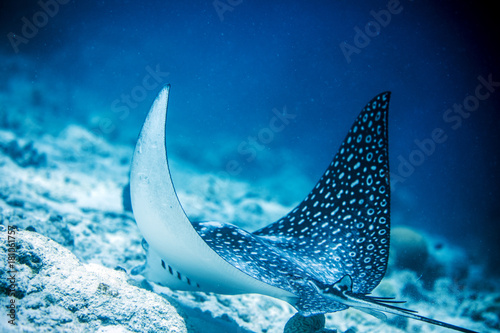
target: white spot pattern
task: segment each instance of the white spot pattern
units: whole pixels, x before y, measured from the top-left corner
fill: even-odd
[[[347,275],[351,275],[354,293],[369,293],[378,285],[385,273],[389,251],[390,218],[389,210],[390,194],[388,156],[387,117],[390,93],[386,92],[375,97],[360,113],[329,167],[311,192],[291,213],[274,223],[253,233],[249,233],[229,224],[219,225],[212,223],[193,223],[194,227],[211,248],[232,265],[258,280],[291,292],[299,296],[295,307],[306,314],[332,312],[345,309],[344,305],[327,299],[317,294],[306,282],[312,281],[319,286],[330,287]]]

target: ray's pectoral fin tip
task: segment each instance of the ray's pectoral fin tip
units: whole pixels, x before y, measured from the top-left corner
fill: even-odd
[[[149,280],[175,289],[196,290],[228,294],[258,293],[286,300],[305,316],[334,312],[353,307],[384,320],[384,312],[407,317],[463,332],[474,332],[469,330],[417,315],[415,311],[408,310],[394,305],[402,302],[387,298],[367,296],[381,281],[386,271],[389,252],[390,214],[390,195],[387,123],[390,92],[379,94],[366,105],[356,119],[330,165],[311,192],[287,215],[252,234],[233,225],[219,222],[191,222],[184,213],[171,180],[165,146],[167,107],[170,88],[169,84],[164,87],[155,101],[145,121],[134,152],[131,170],[131,195],[134,214],[138,225],[147,243],[147,263],[142,272]]]

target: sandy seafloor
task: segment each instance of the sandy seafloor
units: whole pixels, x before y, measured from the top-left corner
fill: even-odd
[[[135,267],[144,263],[145,257],[141,244],[142,238],[131,212],[124,209],[123,188],[128,182],[128,175],[133,146],[113,144],[93,134],[88,128],[62,120],[54,128],[46,125],[59,120],[53,111],[54,101],[35,102],[28,82],[12,80],[0,93],[0,217],[3,225],[2,236],[5,241],[6,227],[15,225],[28,233],[39,233],[53,240],[71,252],[82,265],[93,264],[129,273]],[[419,231],[399,227],[393,238],[401,237],[403,243],[396,241],[387,275],[373,293],[382,296],[391,296],[408,301],[407,306],[423,315],[481,332],[500,332],[500,282],[490,279],[481,263],[472,262],[466,250],[455,246],[447,240]],[[232,296],[174,291],[147,283],[142,277],[129,275],[125,283],[139,286],[138,299],[131,299],[127,302],[139,302],[152,292],[157,292],[176,308],[178,318],[188,332],[282,332],[285,324],[295,311],[290,305],[279,300],[257,295]],[[170,156],[177,172],[175,181],[184,182],[184,190],[179,192],[180,201],[186,206],[197,208],[199,221],[207,218],[225,221],[246,221],[245,228],[256,229],[266,221],[270,222],[289,211],[291,206],[281,204],[279,196],[261,197],[251,182],[238,182],[229,187],[211,185],[217,182],[216,175],[199,173],[196,166],[178,156]],[[143,331],[142,323],[131,324],[127,319],[111,320],[96,316],[83,321],[78,309],[69,307],[62,297],[61,303],[47,303],[46,294],[36,303],[37,292],[51,286],[33,287],[37,272],[26,262],[17,264],[27,275],[19,275],[18,288],[23,291],[23,297],[17,299],[17,327],[9,325],[5,309],[0,312],[0,331],[51,332],[87,331],[114,332]],[[327,315],[327,328],[345,332],[452,332],[445,329],[417,321],[390,317],[386,323],[355,309]],[[5,252],[2,256],[0,301],[4,307],[10,300],[6,293]],[[85,285],[83,275],[71,292],[78,294]],[[38,87],[42,96],[49,96],[47,87]],[[53,281],[47,278],[46,283],[58,283],[55,273]],[[161,324],[155,328],[146,331],[161,331]],[[402,260],[395,259],[398,251]],[[64,261],[55,262],[64,266]]]

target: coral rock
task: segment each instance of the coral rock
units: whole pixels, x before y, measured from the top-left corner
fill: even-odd
[[[182,333],[187,332],[184,321],[165,299],[155,294],[128,284],[126,274],[121,271],[115,271],[96,264],[83,264],[68,250],[57,243],[37,233],[25,231],[16,231],[14,242],[11,237],[8,244],[6,227],[0,231],[0,299],[3,305],[14,300],[16,307],[16,327],[9,324],[7,318],[1,318],[0,331],[5,332],[13,331],[36,332],[48,331],[71,332],[91,332],[107,330],[122,332],[173,332]],[[7,258],[8,249],[15,247],[15,290],[11,295],[9,291],[12,273]]]

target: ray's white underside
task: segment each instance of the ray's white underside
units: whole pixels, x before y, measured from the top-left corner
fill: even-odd
[[[258,293],[290,301],[295,297],[292,293],[269,285],[253,278],[231,265],[210,248],[193,227],[185,213],[177,197],[171,178],[168,163],[165,140],[167,107],[170,86],[165,86],[155,101],[142,128],[134,153],[131,170],[131,195],[133,210],[138,226],[149,245],[150,251],[148,262],[157,260],[158,264],[147,268],[149,277],[179,289],[193,289],[193,287],[182,281],[182,277],[189,277],[193,285],[198,284],[201,291],[208,291],[225,294]],[[175,270],[171,277],[161,272],[161,260]]]

